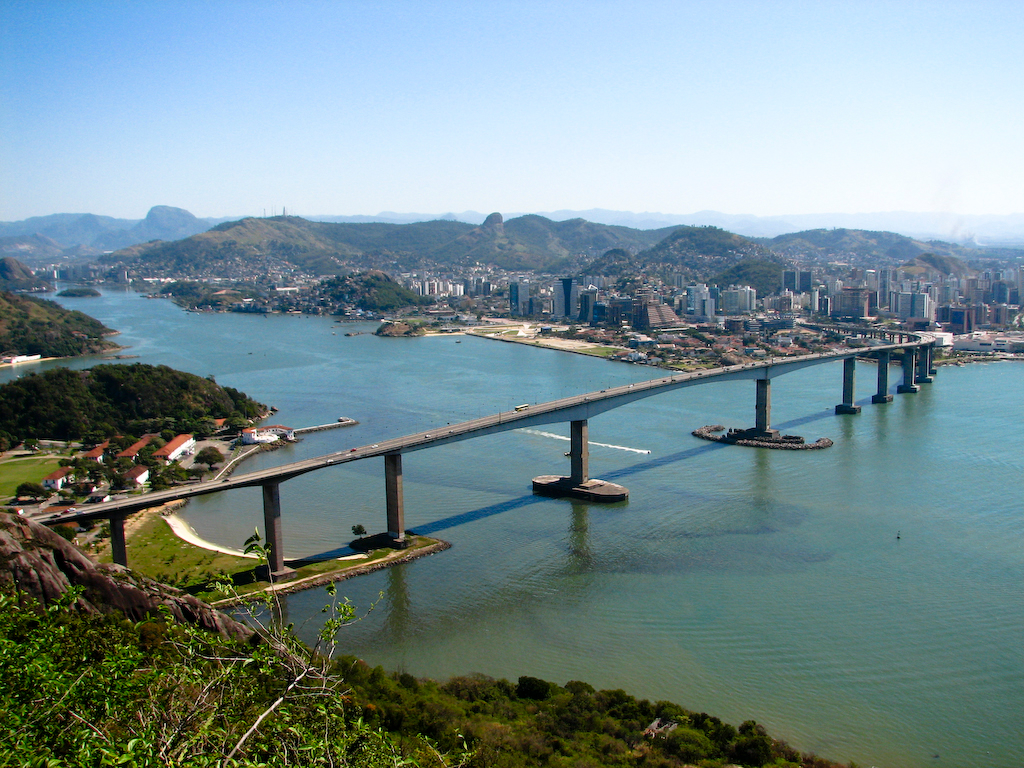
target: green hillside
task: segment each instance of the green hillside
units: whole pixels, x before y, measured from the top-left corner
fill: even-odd
[[[580,219],[555,222],[540,216],[524,216],[505,222],[499,214],[492,214],[481,227],[448,220],[404,224],[311,222],[297,217],[252,218],[223,224],[203,233],[176,242],[153,242],[127,248],[102,257],[103,263],[123,263],[137,276],[202,276],[235,277],[246,274],[295,269],[325,275],[369,269],[402,271],[433,266],[461,267],[478,263],[516,270],[562,271],[578,257],[591,258],[615,246],[635,252],[652,246],[670,230],[637,230],[626,227],[595,224]]]
[[[581,274],[615,277],[643,273],[654,275],[681,275],[688,281],[727,283],[757,279],[759,294],[770,284],[776,289],[781,281],[771,275],[776,272],[780,278],[784,259],[764,246],[747,238],[713,227],[697,227],[682,226],[674,228],[653,246],[634,255],[623,249],[612,249],[582,268]]]
[[[759,241],[773,250],[802,263],[845,262],[895,267],[913,261],[922,255],[929,254],[951,257],[957,260],[984,258],[991,256],[988,252],[955,244],[936,241],[925,242],[891,232],[880,232],[839,228],[835,229],[819,229],[787,234]]]
[[[54,302],[20,294],[0,293],[0,352],[7,354],[31,355],[38,354],[44,357],[69,357],[100,352],[116,346],[104,338],[114,332],[95,319],[81,312],[64,309]]]
[[[52,290],[50,283],[35,276],[29,267],[12,257],[2,257],[0,261],[0,290],[7,291],[25,291]]]
[[[393,280],[382,272],[372,271],[332,278],[323,282],[320,287],[321,295],[337,303],[350,304],[367,311],[386,312],[409,306],[428,305],[432,303],[432,299],[418,295]]]
[[[235,417],[252,418],[266,412],[265,406],[228,387],[222,387],[211,380],[162,366],[107,364],[82,371],[59,368],[25,376],[0,386],[0,431],[16,442],[29,438],[79,439],[87,436],[104,438],[119,434],[135,434],[165,428],[186,432],[201,431],[209,419]]]

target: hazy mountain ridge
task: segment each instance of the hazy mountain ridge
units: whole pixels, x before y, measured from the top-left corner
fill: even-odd
[[[427,266],[467,266],[478,262],[512,270],[565,270],[576,257],[596,255],[614,246],[637,251],[650,246],[662,236],[659,232],[607,226],[579,220],[556,223],[538,216],[527,216],[505,222],[500,214],[493,214],[480,226],[447,220],[404,224],[311,222],[298,217],[276,217],[268,219],[249,219],[221,224],[208,231],[177,242],[140,244],[100,258],[103,263],[123,262],[133,269],[155,274],[239,276],[243,271],[297,268],[317,274],[334,274],[350,269],[388,269],[407,270]]]
[[[159,205],[151,208],[143,220],[120,219],[88,213],[80,214],[55,214],[27,219],[15,222],[0,222],[0,246],[7,255],[13,255],[30,264],[49,263],[54,261],[96,256],[103,252],[153,240],[178,240],[206,230],[225,219],[199,219],[184,209]]]
[[[828,262],[848,262],[862,265],[899,266],[927,254],[950,257],[962,261],[983,261],[999,258],[1021,258],[1022,252],[1003,249],[989,249],[939,241],[922,241],[892,232],[845,229],[817,229],[787,234],[769,239],[758,239],[757,241],[795,262],[807,265]]]

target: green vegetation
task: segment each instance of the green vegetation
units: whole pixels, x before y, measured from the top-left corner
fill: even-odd
[[[635,251],[653,246],[673,229],[645,230],[591,223],[580,219],[558,222],[534,215],[520,217],[504,222],[493,214],[482,227],[448,220],[404,224],[312,222],[296,217],[250,218],[218,225],[210,230],[179,241],[144,243],[101,257],[101,262],[126,264],[135,273],[147,276],[170,274],[234,277],[257,264],[281,268],[291,265],[315,274],[340,274],[352,269],[416,269],[428,264],[467,265],[479,262],[509,269],[565,270],[580,253],[592,256],[617,247]]]
[[[354,657],[330,658],[344,626],[357,617],[349,603],[338,603],[332,588],[324,627],[315,650],[306,649],[285,629],[259,624],[255,643],[232,642],[158,619],[138,623],[70,611],[75,591],[43,608],[6,586],[0,593],[0,708],[5,714],[5,728],[0,731],[0,765],[79,766],[118,765],[149,766],[395,766],[411,761],[420,766],[510,767],[515,766],[638,766],[664,768],[688,765],[796,766],[826,768],[836,764],[800,753],[772,739],[752,720],[737,729],[707,714],[692,712],[670,702],[638,700],[621,690],[599,691],[577,680],[562,686],[524,675],[515,683],[478,676],[460,677],[441,683],[369,667]],[[650,737],[642,734],[657,718],[677,726]]]
[[[63,297],[69,297],[73,298],[82,297],[97,297],[102,296],[100,292],[92,288],[86,287],[70,287],[59,292],[56,296]]]
[[[748,285],[755,288],[759,297],[770,295],[778,292],[782,284],[782,265],[776,262],[754,259],[746,259],[722,271],[710,279],[710,283],[724,288],[730,285]]]
[[[210,434],[215,418],[250,419],[265,413],[266,407],[234,389],[220,386],[213,381],[163,366],[110,364],[82,371],[58,368],[39,374],[32,374],[0,386],[0,436],[14,442],[33,437],[100,440],[117,434],[138,436],[147,432],[169,431]]]
[[[45,357],[68,357],[104,351],[116,346],[103,337],[115,333],[98,321],[81,312],[67,310],[51,301],[7,292],[0,294],[0,351],[30,355],[39,354]]]
[[[133,570],[157,581],[200,593],[205,597],[216,597],[211,586],[215,580],[231,580],[231,575],[247,573],[255,567],[254,559],[220,553],[192,545],[177,537],[162,516],[154,513],[146,516],[131,533],[128,547],[129,561]],[[101,561],[111,562],[109,550],[101,553]]]
[[[321,295],[333,302],[350,304],[367,311],[388,312],[405,307],[430,305],[433,301],[428,297],[420,296],[396,282],[382,272],[371,271],[327,279],[321,285]]]
[[[176,281],[161,288],[160,293],[171,297],[174,302],[180,306],[187,308],[209,308],[217,310],[225,310],[246,298],[256,298],[260,296],[259,292],[243,285],[236,285],[228,287],[192,281]]]
[[[35,277],[30,268],[18,260],[11,257],[2,257],[0,261],[0,291],[52,290],[52,286],[46,281]]]
[[[59,467],[59,458],[54,456],[34,456],[6,459],[0,463],[0,500],[14,496],[19,485],[27,482],[40,483],[42,479]]]

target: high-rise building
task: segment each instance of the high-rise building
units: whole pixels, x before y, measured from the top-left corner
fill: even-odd
[[[850,287],[843,287],[831,314],[835,317],[855,319],[859,319],[868,316],[870,297],[870,293],[866,288]]]
[[[555,286],[554,309],[554,315],[563,318],[576,316],[578,300],[578,286],[577,281],[573,278],[568,277],[559,279]]]
[[[514,316],[524,316],[530,314],[529,295],[530,291],[528,282],[520,280],[509,283],[509,296],[510,314]]]

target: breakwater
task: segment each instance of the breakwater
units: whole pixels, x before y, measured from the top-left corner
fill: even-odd
[[[831,447],[834,443],[828,438],[821,438],[811,443],[806,443],[802,437],[784,435],[776,439],[763,439],[735,436],[742,433],[742,431],[732,431],[725,435],[715,434],[725,430],[724,425],[708,425],[692,431],[691,435],[705,440],[727,444],[781,450],[816,450]]]
[[[293,432],[297,435],[329,430],[357,425],[359,421],[345,417],[341,417],[335,422],[307,427],[296,428]]]

